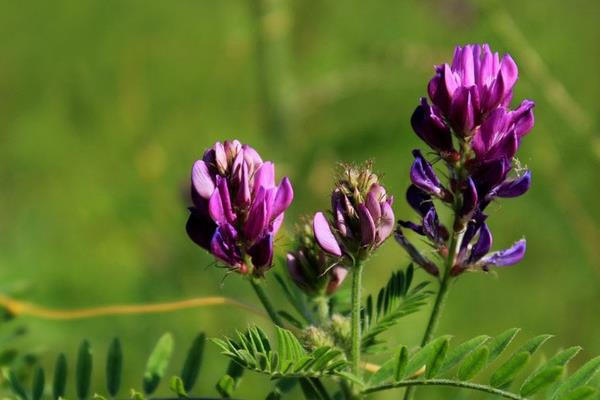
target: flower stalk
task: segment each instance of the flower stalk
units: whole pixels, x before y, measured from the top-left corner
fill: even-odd
[[[351,322],[351,361],[352,371],[356,376],[360,376],[361,337],[361,296],[362,282],[363,262],[358,259],[352,269],[353,278],[352,281],[352,291]]]

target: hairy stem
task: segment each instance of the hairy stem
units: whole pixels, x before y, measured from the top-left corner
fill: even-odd
[[[353,274],[352,287],[352,291],[351,328],[351,349],[352,371],[356,376],[360,376],[361,335],[361,317],[360,313],[361,309],[361,294],[363,263],[362,261],[357,261],[352,269]]]
[[[283,327],[283,323],[273,305],[269,299],[262,286],[262,281],[258,278],[251,278],[250,281],[253,288],[257,296],[261,302],[265,310],[274,324],[280,327]]]
[[[409,380],[376,386],[366,389],[361,393],[366,394],[397,388],[406,387],[410,388],[418,386],[445,386],[469,389],[483,392],[514,400],[523,400],[524,398],[519,395],[484,385],[467,382],[457,381],[449,379],[432,379],[428,380]]]

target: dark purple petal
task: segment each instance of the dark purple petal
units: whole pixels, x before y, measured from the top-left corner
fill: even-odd
[[[441,196],[443,193],[443,188],[432,167],[425,159],[419,150],[413,150],[414,161],[410,171],[410,178],[413,184],[424,191],[437,196]]]
[[[452,127],[456,133],[461,136],[469,136],[471,131],[474,129],[476,120],[476,114],[479,101],[477,92],[475,86],[466,87],[464,86],[457,89],[450,106],[449,118]]]
[[[339,244],[336,239],[333,233],[325,216],[321,211],[315,214],[313,221],[313,228],[315,239],[320,247],[326,252],[335,256],[339,257],[343,254]]]
[[[337,188],[332,195],[332,209],[334,221],[335,226],[339,234],[343,237],[348,237],[349,231],[344,210],[344,205],[347,200],[344,194],[342,194]]]
[[[410,221],[399,220],[398,223],[400,226],[411,230],[420,235],[426,236],[425,235],[425,234],[423,226],[421,225],[416,224]]]
[[[476,209],[478,204],[478,198],[477,189],[473,180],[469,177],[467,180],[467,186],[463,192],[463,202],[461,211],[461,215],[470,218],[470,217]]]
[[[191,240],[206,250],[210,250],[210,242],[216,230],[217,226],[211,218],[204,214],[197,212],[193,207],[189,210],[191,212],[186,225],[186,231]]]
[[[258,274],[262,275],[265,267],[270,267],[272,263],[273,253],[273,237],[271,234],[267,234],[248,249],[248,254],[250,255],[252,263],[254,267],[259,269]]]
[[[286,256],[286,263],[289,275],[297,284],[301,285],[305,284],[301,266],[300,265],[299,261],[294,254],[288,253]]]
[[[292,202],[294,195],[293,189],[289,180],[286,176],[282,180],[277,190],[271,211],[271,218],[275,218],[281,214],[289,207]]]
[[[416,211],[422,216],[426,214],[432,206],[432,201],[430,196],[422,190],[414,185],[410,185],[407,190],[406,197],[407,201],[412,208]]]
[[[485,222],[481,227],[479,231],[479,237],[477,241],[473,246],[469,259],[469,263],[473,263],[477,261],[487,254],[490,250],[492,245],[492,241],[493,241],[491,232]]]
[[[425,234],[428,238],[434,242],[440,242],[439,231],[439,221],[438,216],[436,212],[435,207],[431,207],[427,214],[423,217],[423,230]]]
[[[362,203],[357,206],[358,211],[360,224],[361,234],[361,245],[365,246],[369,246],[374,244],[375,240],[376,230],[375,223],[373,219],[366,206]]]
[[[239,266],[242,261],[240,251],[236,243],[238,235],[234,227],[228,224],[226,224],[218,227],[215,232],[210,244],[210,251],[214,256],[228,264],[229,266],[234,267]]]
[[[435,113],[435,109],[430,106],[425,98],[421,98],[421,104],[415,110],[411,118],[411,124],[413,129],[418,136],[431,147],[435,150],[445,152],[453,152],[451,131],[446,125],[441,117]]]
[[[514,244],[510,248],[492,253],[482,259],[480,263],[484,265],[484,269],[488,266],[497,266],[495,267],[510,266],[516,264],[521,261],[524,257],[526,250],[526,243],[525,239],[523,239],[518,241]]]
[[[395,233],[395,238],[398,243],[402,246],[416,264],[422,267],[426,271],[432,275],[437,276],[439,275],[439,271],[436,265],[425,257],[421,253],[404,235],[401,229],[398,227]]]
[[[507,181],[501,184],[493,190],[492,195],[493,197],[511,198],[520,196],[527,192],[531,184],[531,171],[528,170],[525,174],[513,180]]]
[[[259,198],[256,199],[248,215],[248,217],[244,225],[244,232],[245,238],[252,242],[258,238],[263,232],[267,225],[268,221],[268,214],[267,203],[263,199]]]

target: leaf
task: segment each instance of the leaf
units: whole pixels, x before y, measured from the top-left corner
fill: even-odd
[[[394,381],[400,381],[404,375],[408,364],[408,350],[406,346],[402,346],[398,352],[395,360],[394,367]]]
[[[440,369],[439,374],[443,374],[457,365],[466,357],[486,342],[490,337],[486,335],[481,335],[466,341],[456,347],[448,353],[444,362]]]
[[[148,359],[143,379],[143,390],[146,395],[153,394],[165,373],[171,358],[173,347],[173,339],[171,333],[165,333],[158,341]]]
[[[594,388],[589,386],[581,386],[568,394],[558,399],[559,400],[586,400],[591,398],[598,391]]]
[[[425,377],[428,379],[435,377],[440,369],[445,359],[448,350],[449,344],[449,339],[442,342],[441,346],[440,346],[435,349],[425,373]]]
[[[93,361],[92,360],[92,352],[90,343],[85,339],[80,345],[78,355],[76,367],[76,391],[78,399],[86,399],[89,394],[91,379]]]
[[[538,382],[543,381],[548,383],[546,384],[551,384],[559,380],[564,372],[564,368],[569,361],[581,350],[581,347],[572,347],[558,353],[553,357],[543,366],[527,377],[521,387],[520,392],[525,397],[535,393],[548,385],[545,384],[539,387],[533,382]],[[548,377],[554,376],[552,372],[547,372],[557,369],[555,368],[560,368],[560,373],[556,376],[554,380],[550,380]],[[545,380],[542,376],[546,376]]]
[[[25,390],[21,385],[18,380],[13,370],[6,368],[2,370],[3,376],[8,383],[10,388],[15,395],[24,400],[28,400],[28,396]]]
[[[235,382],[233,378],[229,375],[225,373],[219,380],[216,385],[216,389],[223,398],[228,398],[232,396],[235,389]]]
[[[130,392],[130,398],[134,400],[146,400],[146,399],[143,393],[139,392],[134,389],[131,389]]]
[[[489,344],[489,350],[488,363],[494,362],[510,344],[518,333],[520,332],[520,328],[511,328],[495,337]]]
[[[182,369],[181,375],[181,379],[183,383],[183,386],[186,392],[190,392],[193,388],[196,382],[201,366],[206,338],[204,332],[197,335],[188,351],[187,356]]]
[[[383,383],[389,380],[394,376],[395,368],[397,364],[396,359],[392,359],[382,364],[380,368],[370,376],[368,382],[370,386],[375,386]]]
[[[433,340],[426,345],[412,356],[409,361],[406,370],[406,375],[410,376],[416,373],[420,369],[424,366],[429,368],[433,359],[439,354],[441,348],[447,345],[448,341],[450,340],[451,336],[443,336]]]
[[[117,394],[120,388],[122,372],[122,349],[120,341],[118,338],[114,338],[108,350],[107,356],[106,367],[107,390],[110,396],[114,398]]]
[[[433,292],[424,290],[430,282],[424,282],[409,290],[412,279],[412,265],[407,268],[406,274],[401,270],[393,273],[387,283],[378,293],[376,302],[370,294],[366,300],[366,305],[361,314],[361,320],[363,332],[361,344],[363,350],[370,351],[379,344],[378,336],[393,326],[403,317],[419,310],[422,306],[426,304],[426,300]]]
[[[32,385],[32,400],[40,400],[43,394],[45,385],[45,380],[44,371],[42,368],[38,367],[35,374]]]
[[[188,398],[188,395],[184,387],[184,383],[182,379],[180,377],[174,376],[173,376],[170,381],[170,382],[169,386],[171,391],[179,397],[177,398]]]
[[[556,399],[567,394],[581,386],[586,385],[600,369],[600,356],[589,361],[565,380],[555,391],[552,397]]]
[[[469,354],[465,359],[458,371],[458,378],[462,381],[467,381],[474,377],[478,373],[479,373],[488,362],[489,358],[489,350],[487,346],[482,346],[477,349]]]
[[[501,387],[511,382],[517,373],[529,362],[531,355],[528,351],[522,351],[515,354],[507,361],[495,371],[491,377],[490,382],[491,386],[497,388]]]
[[[54,371],[53,386],[53,398],[58,399],[64,397],[65,393],[67,376],[67,363],[65,355],[62,353],[60,353],[56,360]]]

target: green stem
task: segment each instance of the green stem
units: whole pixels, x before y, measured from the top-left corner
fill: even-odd
[[[252,286],[257,296],[274,324],[280,327],[283,327],[283,322],[279,316],[273,305],[270,301],[267,295],[263,289],[261,279],[252,277],[250,280]]]
[[[361,293],[363,264],[362,261],[357,261],[352,269],[353,274],[352,287],[352,291],[351,328],[351,350],[352,372],[358,377],[360,377],[361,336],[361,317],[360,313],[361,309]]]
[[[432,379],[428,380],[410,380],[376,386],[366,389],[361,393],[366,394],[402,387],[429,386],[447,386],[475,390],[492,394],[509,399],[516,400],[524,400],[524,398],[516,394],[505,391],[484,385],[447,379]]]

